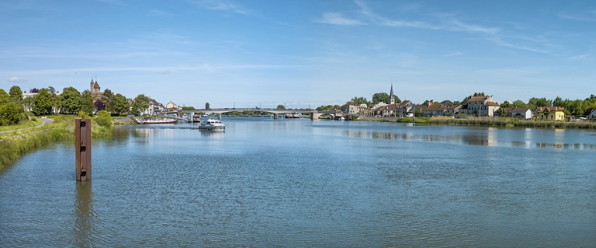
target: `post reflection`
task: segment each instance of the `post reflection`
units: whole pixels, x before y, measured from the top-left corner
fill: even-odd
[[[80,247],[86,247],[90,246],[93,229],[93,222],[94,216],[93,206],[92,185],[91,181],[76,181],[76,189],[75,216],[76,216],[74,228],[74,236],[75,246]]]

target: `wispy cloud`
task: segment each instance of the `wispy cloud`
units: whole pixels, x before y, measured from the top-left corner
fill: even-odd
[[[166,66],[150,67],[152,66],[144,67],[94,67],[74,68],[52,69],[33,70],[21,71],[0,71],[0,73],[17,73],[34,75],[61,74],[70,74],[73,72],[121,72],[125,71],[148,72],[164,74],[168,74],[177,71],[202,71],[213,72],[237,70],[269,69],[294,68],[309,67],[305,65],[290,65],[268,64],[230,64],[218,65],[202,64],[204,65],[188,66]],[[27,80],[20,79],[16,77],[11,77],[8,82],[26,82]]]
[[[430,18],[424,21],[403,19],[401,20],[387,18],[376,13],[370,8],[364,0],[353,0],[359,8],[360,15],[356,18],[345,18],[342,14],[334,12],[327,12],[318,22],[336,25],[342,25],[347,26],[352,25],[367,24],[381,26],[435,30],[453,32],[464,32],[481,35],[482,39],[488,40],[496,45],[505,47],[539,53],[551,53],[543,47],[555,47],[549,41],[542,37],[534,38],[508,32],[501,27],[483,25],[464,21],[460,18],[452,14],[429,14]],[[421,6],[415,6],[415,10],[421,9]],[[596,19],[596,11],[590,12],[594,14]],[[451,54],[451,56],[456,56],[462,54]]]
[[[589,58],[590,54],[580,54],[582,55],[578,55],[570,58],[571,59],[576,60]]]
[[[9,82],[16,83],[23,82],[27,82],[27,80],[25,79],[21,79],[17,77],[12,77],[7,80]]]
[[[460,56],[464,54],[458,51],[456,52],[448,53],[443,55],[443,56],[447,57]]]
[[[249,14],[249,11],[243,7],[231,1],[225,0],[195,0],[190,2],[194,3],[197,4],[197,5],[207,9],[213,10],[228,11],[240,14],[247,15]]]
[[[359,25],[363,25],[364,23],[360,21],[352,19],[347,18],[342,15],[338,13],[332,12],[326,12],[328,13],[324,13],[322,17],[318,19],[315,20],[315,22],[330,24],[335,25],[342,25],[346,26]]]
[[[490,27],[484,27],[479,25],[463,23],[462,21],[456,20],[450,20],[444,23],[449,24],[446,29],[449,29],[453,31],[461,31],[475,33],[481,33],[493,35],[499,33],[500,28]]]
[[[512,48],[529,51],[539,53],[549,53],[549,51],[536,48],[528,46],[515,44],[505,41],[500,37],[493,37],[489,39],[489,40],[493,41],[495,44],[506,47]]]
[[[589,10],[591,11],[583,12],[570,13],[568,12],[560,12],[558,16],[563,19],[573,20],[575,21],[592,22],[596,22],[596,10]]]

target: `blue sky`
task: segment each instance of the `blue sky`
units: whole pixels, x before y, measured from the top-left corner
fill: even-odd
[[[121,1],[117,0],[87,1],[5,1],[0,1],[0,88],[7,90],[14,84],[25,90],[52,86],[60,91],[66,86],[73,86],[81,91],[88,88],[91,79],[97,80],[102,87],[130,97],[143,93],[165,104],[171,100],[180,105],[203,107],[206,101],[213,107],[273,107],[283,103],[289,108],[313,107],[330,104],[342,104],[357,95],[370,99],[375,92],[388,92],[393,81],[395,95],[418,103],[427,100],[460,100],[476,91],[491,94],[499,102],[535,97],[583,99],[596,92],[596,1],[369,1],[365,0],[315,1],[298,0],[274,1],[191,0],[187,1]]]

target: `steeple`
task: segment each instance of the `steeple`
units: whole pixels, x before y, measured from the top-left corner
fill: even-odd
[[[390,100],[390,104],[395,104],[395,98],[393,92],[393,85],[391,82],[391,87],[389,96]]]

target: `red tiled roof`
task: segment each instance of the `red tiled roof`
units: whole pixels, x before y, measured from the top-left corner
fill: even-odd
[[[500,106],[498,103],[494,102],[487,102],[483,105],[488,106]]]

